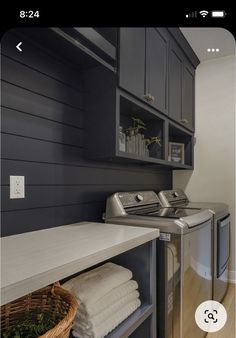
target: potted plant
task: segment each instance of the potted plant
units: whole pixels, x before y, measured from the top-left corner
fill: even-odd
[[[132,122],[133,120],[132,126],[126,129],[127,136],[126,151],[132,153],[139,155],[145,155],[145,140],[144,135],[139,131],[144,130],[146,130],[145,124],[140,118],[132,117]]]
[[[131,136],[139,134],[139,131],[143,129],[144,130],[146,130],[145,124],[142,120],[138,118],[132,117],[133,123],[133,125],[126,130],[130,137]]]
[[[149,150],[149,155],[152,157],[157,158],[161,158],[162,156],[162,149],[161,138],[157,136],[153,137],[151,137],[147,139],[146,138],[146,143]]]

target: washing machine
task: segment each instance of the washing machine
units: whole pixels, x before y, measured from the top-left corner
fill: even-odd
[[[187,196],[181,189],[175,189],[173,190],[166,190],[159,192],[158,196],[162,206],[170,208],[174,206],[180,208],[199,208],[203,210],[209,210],[213,215],[212,249],[212,266],[213,284],[212,291],[213,289],[212,299],[221,302],[226,294],[228,286],[228,277],[229,271],[228,267],[230,254],[230,216],[228,207],[225,203],[190,202]]]

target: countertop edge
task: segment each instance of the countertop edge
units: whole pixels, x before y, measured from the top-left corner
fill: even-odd
[[[92,254],[82,258],[79,258],[69,263],[31,277],[1,288],[1,305],[4,305],[29,293],[37,290],[45,286],[70,276],[78,272],[80,272],[86,269],[113,257],[123,253],[132,249],[155,239],[159,237],[159,229],[150,229],[149,227],[150,232],[124,242],[105,249]]]

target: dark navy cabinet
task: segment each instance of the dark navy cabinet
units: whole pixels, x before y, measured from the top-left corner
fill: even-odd
[[[164,29],[160,30],[153,28],[147,28],[146,43],[146,92],[144,97],[147,101],[151,102],[153,106],[161,112],[165,114],[167,113],[167,71],[168,49],[168,43],[167,36],[165,36]]]
[[[146,28],[120,28],[120,37],[119,60],[119,82],[120,86],[129,92],[141,99],[143,99],[145,90],[145,42]]]
[[[169,92],[168,98],[169,106],[169,116],[176,121],[179,122],[181,121],[182,113],[182,80],[183,56],[180,49],[174,41],[171,41],[169,51]]]
[[[195,96],[194,94],[195,88],[194,84],[195,80],[195,70],[193,66],[188,61],[183,52],[175,41],[171,38],[169,46],[169,73],[168,81],[169,85],[168,92],[168,112],[169,117],[182,125],[188,129],[194,130],[194,111],[195,101],[194,103]]]
[[[186,127],[187,128],[194,130],[194,126],[195,104],[195,72],[194,68],[187,62],[185,61],[183,65],[183,75],[182,96],[182,114],[181,123],[183,123]]]

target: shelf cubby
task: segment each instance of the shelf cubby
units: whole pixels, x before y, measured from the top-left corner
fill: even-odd
[[[142,326],[146,327],[142,329],[142,330],[145,334],[145,336],[150,337],[151,325],[150,321],[148,320],[152,314],[153,312],[153,306],[144,304],[145,305],[142,305],[132,314],[115,329],[109,334],[105,337],[108,338],[121,338],[130,337],[130,335],[136,338],[141,337],[138,333],[141,329]]]
[[[183,144],[184,146],[184,163],[172,162],[174,168],[175,167],[190,169],[193,167],[193,134],[180,127],[173,123],[169,123],[168,132],[168,142],[175,143]],[[168,161],[170,161],[169,155],[170,155],[168,150]]]
[[[129,337],[132,333],[134,337],[142,337],[139,332],[145,332],[144,337],[156,337],[156,260],[155,256],[156,248],[156,243],[152,241],[131,250],[112,259],[113,262],[121,265],[131,270],[133,274],[133,279],[136,280],[139,286],[141,305],[135,312],[124,321],[114,330],[106,337],[113,338],[120,338]]]
[[[152,137],[159,137],[161,146],[157,144],[153,144],[148,147],[146,146],[148,153],[139,154],[137,151],[131,152],[126,150],[125,152],[130,154],[137,155],[141,157],[150,157],[154,159],[160,159],[164,160],[164,125],[165,121],[156,115],[147,110],[142,107],[121,94],[119,96],[119,124],[122,128],[127,133],[128,128],[132,127],[133,122],[133,118],[139,119],[145,124],[145,129],[141,129],[139,133],[140,137],[143,136],[143,142],[145,142]],[[119,141],[119,133],[118,136],[118,143]]]
[[[150,241],[148,242],[107,260],[125,267],[131,270],[133,274],[133,279],[137,281],[140,295],[141,306],[122,322],[111,332],[105,338],[122,338],[133,337],[141,338],[143,337],[156,338],[156,241]],[[97,264],[94,268],[101,264]],[[88,269],[82,272],[90,270]]]

